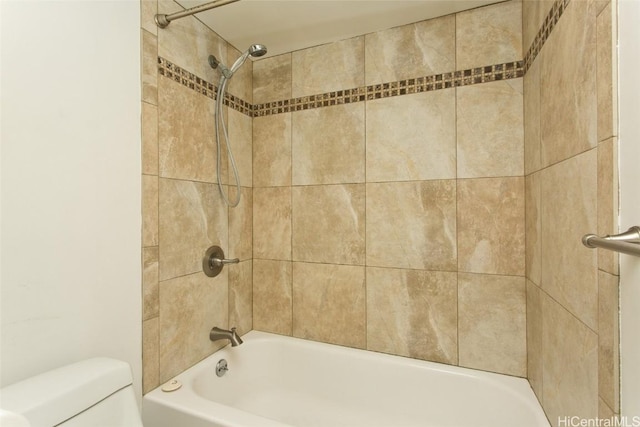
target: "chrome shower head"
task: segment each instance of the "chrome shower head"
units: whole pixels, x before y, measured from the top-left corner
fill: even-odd
[[[230,78],[244,63],[249,56],[256,57],[264,56],[267,52],[267,48],[263,45],[255,44],[250,46],[248,50],[243,53],[235,62],[230,68],[229,71],[230,75],[226,78]]]
[[[266,46],[259,44],[254,44],[249,47],[248,51],[250,56],[255,57],[260,57],[266,54],[267,50]]]

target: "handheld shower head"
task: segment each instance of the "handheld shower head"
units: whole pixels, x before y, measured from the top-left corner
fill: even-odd
[[[229,70],[231,75],[237,71],[244,63],[249,56],[256,57],[261,57],[267,53],[267,48],[263,45],[258,44],[254,44],[249,47],[234,63]]]
[[[249,47],[248,51],[250,56],[255,57],[260,57],[266,54],[267,50],[266,46],[259,44],[254,44]]]

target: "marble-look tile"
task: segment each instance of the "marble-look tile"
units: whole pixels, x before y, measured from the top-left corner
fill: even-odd
[[[518,1],[511,1],[474,9],[456,14],[456,69],[460,70],[492,64],[497,64],[521,60],[523,56],[522,51],[522,3]]]
[[[366,271],[367,297],[367,349],[415,358],[457,365],[457,274],[453,272],[434,272],[419,270],[388,269],[368,267]]]
[[[527,375],[526,318],[526,302],[525,279],[521,277],[458,273],[458,315],[459,365],[467,367],[485,370],[523,377]]]
[[[215,342],[210,341],[209,336],[210,329],[214,326],[228,329],[228,270],[223,270],[220,275],[214,278],[208,277],[201,272],[172,279],[160,283],[160,379],[163,383],[229,343],[222,340]]]
[[[155,317],[144,321],[142,325],[142,360],[143,376],[142,381],[143,393],[147,393],[160,385],[159,364],[159,318]]]
[[[529,69],[524,77],[524,164],[525,174],[529,174],[537,171],[541,169],[540,136],[540,60],[536,60]],[[525,3],[534,3],[526,1]]]
[[[524,177],[508,177],[506,178],[489,178],[465,180],[458,180],[457,203],[458,270],[466,272],[511,275],[525,275],[525,210]]]
[[[332,43],[292,52],[292,97],[300,97],[344,89],[360,87],[364,85],[364,35]]]
[[[618,425],[622,425],[619,414],[614,413],[612,409],[608,407],[608,406],[600,397],[599,404],[598,417],[602,419],[607,419],[611,420],[609,425],[613,426]],[[603,425],[605,425],[604,423],[603,421]],[[618,424],[614,423],[618,422]]]
[[[186,274],[198,272],[202,270],[202,258],[207,248],[216,244],[228,252],[228,220],[227,207],[221,199],[217,186],[212,184],[166,179],[160,179],[160,186],[160,261],[159,276],[161,281]]]
[[[227,43],[214,32],[194,16],[175,20],[166,28],[158,31],[158,55],[210,82],[217,84],[220,78],[220,73],[218,69],[211,69],[207,59],[211,54],[224,63],[227,59]],[[172,0],[158,0],[158,9],[160,13],[170,14],[184,9]],[[226,64],[229,68],[232,64]]]
[[[617,158],[618,160],[618,145],[617,138],[612,138],[598,145],[597,162],[597,235],[618,234],[618,202],[619,192]],[[598,255],[598,268],[613,274],[618,274],[619,268],[619,255],[617,252],[604,249],[597,249]]]
[[[155,105],[158,105],[158,89],[157,85],[158,77],[157,68],[158,46],[158,41],[156,36],[144,30],[141,33],[142,57],[141,63],[142,83],[142,101]]]
[[[159,237],[159,185],[157,176],[143,175],[142,178],[142,247],[157,246]]]
[[[516,176],[523,176],[524,131],[523,124],[523,95],[522,78],[500,81],[457,88],[456,92],[457,132],[457,178],[470,178]]]
[[[157,13],[157,0],[140,0],[141,28],[149,32],[154,35],[157,35],[158,28],[155,22],[154,18]]]
[[[368,34],[365,37],[365,55],[366,85],[369,85],[443,73],[455,70],[455,15],[449,15],[444,17],[418,22]]]
[[[292,187],[292,249],[293,260],[298,261],[363,265],[365,261],[365,184],[351,184],[349,185],[332,185],[297,187]]]
[[[252,84],[253,68],[253,61],[250,56],[245,62],[234,74],[232,79],[230,79],[227,88],[227,93],[231,94],[249,103],[253,103],[253,88]],[[245,51],[241,52],[230,44],[227,43],[227,58],[225,62],[229,68]],[[219,76],[216,81],[217,83],[219,80]],[[250,48],[246,45],[246,49]]]
[[[324,264],[313,264],[293,262],[293,335],[297,337],[353,347],[366,348],[366,325],[365,270],[363,266],[330,265]]]
[[[594,250],[583,247],[581,240],[583,235],[596,228],[596,201],[597,177],[596,150],[591,150],[541,171],[541,253],[542,257],[541,288],[593,330],[597,330],[597,254]]]
[[[157,317],[159,313],[159,283],[158,278],[159,258],[158,247],[148,247],[142,249],[142,259],[143,257],[142,270],[143,304],[142,310],[143,320],[147,320],[154,317]]]
[[[240,203],[234,208],[229,208],[229,241],[228,252],[225,248],[225,252],[228,258],[238,258],[241,260],[251,259],[253,254],[253,237],[252,233],[253,219],[253,200],[251,188],[241,187],[241,196]],[[235,188],[231,188],[231,197],[234,198],[236,194]]]
[[[527,378],[539,401],[543,404],[543,386],[542,381],[543,377],[542,340],[542,299],[541,290],[530,281],[526,280],[526,329],[527,359]]]
[[[358,183],[365,181],[365,113],[364,102],[320,108],[292,113],[292,185],[304,185]]]
[[[253,202],[253,258],[291,260],[291,231],[292,227],[291,208],[291,187],[277,187],[275,188],[254,188],[253,193],[254,198]]]
[[[142,101],[142,173],[150,175],[158,175],[158,164],[159,160],[158,155],[158,107]]]
[[[620,396],[619,335],[619,277],[599,270],[598,329],[598,379],[599,395],[614,412],[620,412]]]
[[[616,91],[614,91],[614,76],[617,70],[614,61],[614,54],[616,47],[614,43],[614,36],[612,28],[612,2],[608,2],[606,6],[598,16],[596,21],[597,41],[596,69],[597,73],[597,99],[598,103],[597,116],[597,129],[598,141],[602,141],[617,135],[616,128],[617,119],[616,96]]]
[[[158,109],[159,139],[159,171],[161,177],[210,182],[217,182],[216,173],[216,158],[214,125],[215,115],[214,101],[167,78],[161,77],[159,81],[159,105]]]
[[[291,129],[292,113],[286,113],[261,117],[254,117],[253,122],[253,187],[279,186],[291,186],[291,148]]]
[[[234,266],[229,266],[228,274],[229,282],[229,327],[236,327],[239,334],[244,334],[253,329],[253,278],[252,261],[248,260],[240,263]]]
[[[530,175],[525,178],[525,230],[526,236],[525,243],[525,267],[526,277],[539,287],[541,283],[541,271],[542,267],[541,262],[541,216],[540,173],[536,173]]]
[[[594,332],[567,311],[553,299],[542,293],[543,321],[543,338],[542,342],[543,356],[543,399],[547,416],[554,426],[558,427],[559,417],[576,416],[585,419],[595,419],[598,415],[598,338]]]
[[[456,177],[456,121],[455,88],[388,98],[366,102],[366,176],[368,182],[425,180],[432,179],[450,179]]]
[[[247,187],[251,187],[253,182],[252,169],[252,155],[253,151],[252,146],[252,118],[231,108],[228,108],[228,132],[230,145],[235,161],[241,185]],[[233,174],[233,170],[230,162],[228,167],[229,185],[234,186],[236,182]],[[226,145],[223,141],[223,150]]]
[[[280,100],[288,99],[292,97],[292,74],[291,53],[287,53],[282,55],[256,60],[253,64],[253,100],[254,104],[258,104]]]
[[[382,183],[367,183],[366,218],[367,225],[366,254],[367,266],[455,271],[457,266],[456,225],[456,180]]]
[[[292,263],[288,261],[277,261],[253,259],[253,329],[286,335],[292,335]]]
[[[553,0],[524,0],[522,4],[523,40],[523,54],[527,52],[543,24],[545,18],[552,7],[554,2]]]
[[[596,79],[596,43],[595,16],[593,12],[593,0],[570,2],[561,19],[549,37],[542,52],[540,78],[541,96],[540,100],[541,110],[541,158],[543,167],[556,163],[596,146],[597,142],[597,102]]]

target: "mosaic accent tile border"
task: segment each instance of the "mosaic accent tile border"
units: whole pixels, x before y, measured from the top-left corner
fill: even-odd
[[[225,105],[251,117],[257,117],[371,100],[477,84],[523,77],[531,66],[562,15],[567,8],[571,0],[556,0],[550,10],[523,60],[469,69],[378,84],[271,102],[253,105],[233,95],[226,93],[224,101]],[[163,58],[158,56],[158,70],[159,74],[212,99],[216,99],[217,86]]]
[[[186,87],[210,98],[216,100],[218,87],[198,76],[161,57],[158,57],[158,73],[162,76],[166,77]],[[226,93],[223,104],[249,116],[253,117],[254,106],[251,104],[233,95]]]
[[[517,61],[458,71],[445,73],[362,87],[330,92],[326,93],[254,105],[254,117],[304,110],[315,108],[359,102],[409,94],[431,91],[495,81],[523,77],[523,61]]]
[[[558,22],[560,18],[568,6],[571,0],[557,0],[551,8],[532,43],[525,55],[524,60],[524,72],[526,73],[542,49],[543,46],[549,37],[552,31]]]

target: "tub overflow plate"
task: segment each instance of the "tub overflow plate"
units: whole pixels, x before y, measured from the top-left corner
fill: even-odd
[[[228,370],[228,365],[226,360],[224,359],[220,359],[222,360],[219,360],[216,366],[216,374],[219,378],[220,377],[224,376]]]

